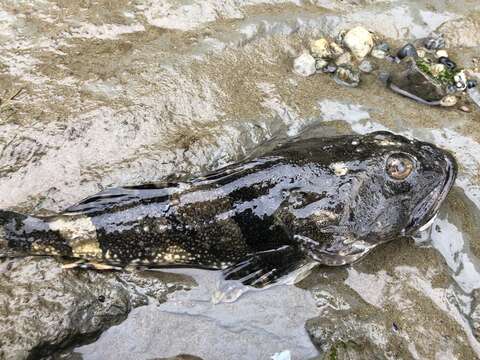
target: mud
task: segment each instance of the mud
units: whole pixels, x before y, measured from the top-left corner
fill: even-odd
[[[466,359],[479,358],[478,321],[478,290],[480,286],[480,241],[478,236],[480,213],[480,109],[469,96],[462,99],[471,112],[424,106],[387,90],[378,75],[392,66],[373,59],[376,71],[363,75],[358,89],[340,87],[326,74],[302,78],[292,73],[293,59],[306,49],[311,38],[321,35],[335,36],[339,31],[361,23],[394,47],[425,36],[437,28],[444,32],[452,59],[461,67],[474,67],[479,54],[477,30],[480,19],[480,6],[473,0],[452,2],[436,1],[247,1],[133,2],[121,1],[0,1],[0,207],[35,214],[47,214],[64,208],[106,187],[141,183],[202,172],[225,164],[262,149],[266,140],[287,138],[302,133],[304,137],[387,129],[435,143],[453,152],[461,166],[457,184],[432,228],[412,241],[400,240],[379,249],[363,262],[348,268],[317,270],[298,287],[277,286],[264,293],[249,292],[232,304],[237,315],[229,319],[223,306],[209,306],[208,297],[181,290],[182,279],[139,280],[132,286],[117,275],[62,270],[59,262],[46,259],[24,259],[4,261],[0,275],[1,350],[4,357],[18,359],[43,355],[90,359],[115,357],[116,350],[142,349],[142,358],[165,358],[188,352],[205,359],[219,359],[230,345],[239,352],[237,358],[251,358],[258,337],[264,357],[288,353],[294,359],[318,357],[371,358]],[[292,323],[277,320],[290,312],[302,315]],[[150,305],[136,308],[122,324],[131,308],[148,301]],[[208,282],[199,282],[198,291],[208,291]],[[142,328],[141,336],[131,336],[132,330]],[[103,294],[107,300],[100,304],[97,297]],[[245,331],[247,341],[238,340]]]

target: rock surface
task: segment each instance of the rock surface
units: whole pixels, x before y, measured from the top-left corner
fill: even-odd
[[[306,328],[313,342],[322,353],[325,359],[410,359],[414,358],[429,359],[475,359],[476,355],[469,346],[469,326],[467,322],[454,323],[441,310],[451,302],[450,298],[454,291],[447,278],[429,270],[430,266],[444,267],[443,261],[434,251],[425,249],[418,251],[417,256],[425,261],[424,267],[414,269],[409,265],[418,261],[408,254],[408,241],[395,241],[377,250],[373,257],[348,269],[320,269],[313,277],[305,280],[304,287],[314,283],[312,291],[320,310],[320,316],[306,322]],[[383,258],[389,265],[380,269],[379,264],[375,264],[374,258]],[[459,320],[463,317],[458,311],[455,317]]]
[[[147,296],[154,296],[159,300],[165,300],[165,295],[179,287],[169,285],[157,276],[153,282],[149,275],[90,271],[70,269],[62,269],[60,264],[53,259],[41,258],[26,258],[13,261],[7,259],[0,264],[0,348],[0,359],[41,358],[61,349],[92,341],[104,330],[124,320],[132,308],[150,303]],[[177,279],[179,285],[182,279]]]
[[[449,47],[475,47],[480,46],[480,38],[478,35],[480,31],[480,23],[478,19],[468,18],[470,17],[466,17],[448,21],[441,25],[437,30],[437,32],[443,34],[446,41],[446,45]]]

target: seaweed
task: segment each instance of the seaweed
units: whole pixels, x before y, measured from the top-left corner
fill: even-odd
[[[430,78],[439,82],[443,85],[453,84],[455,75],[461,71],[460,69],[454,69],[452,70],[447,68],[435,77],[430,70],[431,66],[428,62],[420,58],[416,60],[416,64],[419,69]]]

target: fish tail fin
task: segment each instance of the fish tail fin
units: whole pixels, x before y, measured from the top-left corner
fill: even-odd
[[[0,257],[10,257],[28,253],[30,246],[27,236],[24,233],[25,221],[31,217],[12,211],[4,210],[0,210]]]

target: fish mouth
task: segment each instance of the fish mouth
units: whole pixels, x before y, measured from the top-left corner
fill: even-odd
[[[404,235],[412,235],[418,231],[428,228],[433,222],[441,205],[447,196],[455,181],[457,173],[457,165],[456,161],[452,155],[446,152],[445,151],[444,160],[446,165],[445,174],[445,180],[439,183],[431,193],[413,209],[410,221],[403,231]]]

